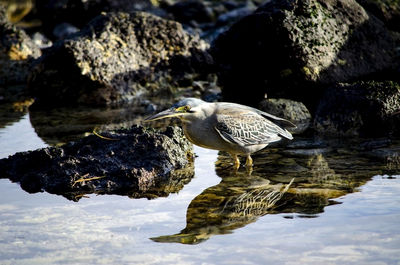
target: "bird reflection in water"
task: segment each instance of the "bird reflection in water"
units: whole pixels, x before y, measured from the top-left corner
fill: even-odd
[[[284,202],[283,197],[293,183],[293,178],[288,184],[271,184],[269,180],[255,176],[243,176],[239,173],[223,178],[219,184],[206,189],[200,194],[194,198],[188,207],[186,218],[186,227],[178,234],[156,237],[151,239],[157,242],[171,242],[187,244],[196,244],[208,239],[213,235],[230,233],[235,229],[242,227],[257,220],[257,218],[266,214],[274,212],[274,208],[279,206]]]

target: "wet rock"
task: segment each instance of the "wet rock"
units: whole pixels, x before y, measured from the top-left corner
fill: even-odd
[[[321,86],[337,82],[341,82],[379,72],[389,68],[395,67],[394,41],[381,21],[370,15],[358,4],[353,0],[316,1],[304,0],[298,1],[286,0],[284,1],[270,1],[258,8],[255,12],[236,23],[226,32],[217,38],[212,48],[213,54],[217,64],[221,83],[224,87],[224,97],[228,100],[255,105],[267,92],[268,96],[290,98],[304,102],[308,107],[318,99],[318,95],[322,92]]]
[[[131,14],[123,13],[111,13],[100,15],[78,33],[63,41],[56,42],[38,61],[30,78],[30,87],[32,92],[37,98],[39,104],[45,103],[49,105],[69,105],[73,104],[106,105],[130,101],[136,96],[164,94],[171,94],[182,80],[195,79],[203,70],[207,70],[207,65],[212,63],[212,59],[206,51],[207,45],[196,36],[188,35],[179,23],[162,19],[153,15],[141,12]]]
[[[311,114],[303,103],[287,99],[264,99],[260,104],[260,110],[267,112],[279,117],[289,120],[298,127],[291,130],[294,133],[301,133],[305,131],[309,127],[311,120]]]
[[[29,72],[32,59],[37,58],[42,54],[39,48],[23,30],[18,28],[7,21],[4,18],[0,20],[0,85],[5,87],[17,84],[26,84],[27,76]],[[4,8],[4,5],[0,5],[0,9]]]
[[[340,84],[330,87],[323,96],[315,114],[314,127],[321,133],[327,135],[354,136],[377,136],[400,135],[400,84],[392,81],[378,82],[369,81],[371,82],[358,82],[351,84]]]
[[[185,171],[181,170],[174,175],[176,170],[190,166],[187,155],[192,153],[192,145],[184,139],[182,131],[178,128],[169,127],[165,132],[157,132],[136,126],[128,130],[112,131],[102,133],[102,138],[92,135],[75,142],[69,143],[60,147],[50,147],[33,151],[18,153],[6,159],[0,160],[0,168],[1,176],[20,183],[23,188],[29,192],[46,191],[50,193],[60,194],[70,199],[79,199],[82,194],[88,193],[127,194],[138,198],[141,194],[147,197],[151,196],[167,195],[164,188],[170,191],[174,190],[172,186],[180,187],[175,192],[183,186],[178,179],[186,183],[193,175],[193,169]]]
[[[357,0],[358,3],[363,6],[366,10],[374,15],[384,22],[387,27],[392,30],[400,31],[400,1],[396,0],[395,1],[391,0],[382,0],[378,1],[374,0]]]

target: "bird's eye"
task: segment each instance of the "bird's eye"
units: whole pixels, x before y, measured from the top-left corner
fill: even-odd
[[[190,106],[186,105],[184,106],[183,106],[176,108],[176,111],[179,112],[183,113],[190,112]]]

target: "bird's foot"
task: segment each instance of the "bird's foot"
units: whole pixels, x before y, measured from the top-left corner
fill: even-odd
[[[247,155],[246,162],[246,167],[252,167],[253,165],[253,160],[250,155]]]
[[[240,161],[237,155],[235,154],[231,154],[232,157],[234,161],[234,169],[237,170],[239,169],[240,165]]]
[[[245,167],[246,165],[246,170],[249,176],[252,174],[253,170],[253,159],[249,156],[251,155],[247,155],[246,162]]]

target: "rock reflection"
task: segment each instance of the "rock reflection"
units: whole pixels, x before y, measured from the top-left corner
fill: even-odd
[[[122,104],[117,106],[100,108],[101,107],[78,107],[74,108],[68,107],[64,107],[48,109],[40,109],[34,105],[29,110],[31,123],[39,137],[49,145],[58,145],[79,139],[95,130],[101,131],[106,130],[114,130],[122,128],[129,128],[136,124],[140,124],[143,119],[158,109],[162,109],[165,106],[169,106],[174,99],[166,98],[165,99],[152,101],[140,99],[134,100],[128,104]]]
[[[257,220],[261,216],[280,213],[286,218],[302,217],[307,218],[314,218],[324,211],[324,207],[338,203],[334,199],[357,190],[375,175],[379,174],[392,173],[393,165],[386,163],[384,159],[377,159],[372,155],[375,150],[362,148],[364,142],[354,142],[322,141],[310,139],[300,139],[282,148],[278,146],[272,147],[259,153],[254,156],[255,165],[251,175],[243,168],[236,172],[231,165],[231,158],[226,154],[220,152],[216,166],[217,175],[223,179],[219,184],[208,188],[194,198],[187,209],[186,222],[186,227],[178,234],[157,237],[151,240],[158,242],[172,242],[188,244],[196,244],[208,239],[213,235],[226,234]],[[399,144],[390,146],[390,141],[384,146],[379,146],[382,154],[392,157],[400,153]]]

